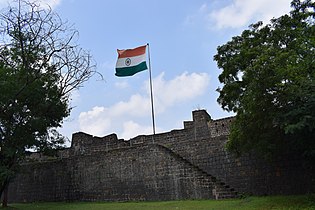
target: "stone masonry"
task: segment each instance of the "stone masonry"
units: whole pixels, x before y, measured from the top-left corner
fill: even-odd
[[[10,202],[57,201],[121,201],[201,199],[216,199],[231,198],[243,194],[263,195],[278,194],[296,194],[314,192],[315,186],[314,170],[305,167],[300,157],[288,155],[272,162],[267,162],[252,155],[248,155],[237,158],[227,152],[225,146],[233,118],[226,118],[213,121],[205,110],[193,111],[193,121],[184,121],[184,128],[182,129],[154,135],[141,135],[127,141],[117,138],[116,133],[100,138],[80,132],[73,134],[71,147],[58,151],[56,157],[47,157],[37,153],[32,154],[21,165],[21,171],[11,183],[9,191]]]

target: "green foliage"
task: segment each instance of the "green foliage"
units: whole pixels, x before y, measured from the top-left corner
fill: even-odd
[[[270,158],[282,151],[289,152],[294,151],[310,159],[315,158],[315,29],[314,9],[315,3],[309,0],[304,1],[294,0],[291,4],[293,9],[289,15],[284,15],[276,19],[272,19],[270,24],[264,26],[261,21],[252,25],[239,36],[233,37],[232,40],[217,48],[217,53],[214,57],[219,67],[223,70],[219,77],[220,82],[223,83],[223,88],[218,88],[219,96],[218,101],[222,108],[236,113],[236,119],[232,127],[227,147],[238,154],[254,150],[265,157]]]
[[[308,209],[310,210],[315,208],[314,203],[315,199],[314,195],[305,195],[303,196],[278,196],[256,197],[247,197],[243,199],[215,200],[197,200],[175,201],[149,202],[94,202],[66,203],[61,202],[49,203],[16,204],[12,205],[12,209],[21,210],[43,210],[41,209],[58,210],[83,210],[87,209],[94,210],[100,210],[104,209],[109,210],[158,210],[162,209],[165,210],[189,210],[193,209],[204,210],[251,210],[272,209],[277,210],[284,209],[289,210]]]
[[[0,196],[14,174],[18,169],[18,163],[27,153],[28,149],[50,153],[52,149],[61,147],[65,140],[55,129],[60,126],[64,118],[68,116],[71,109],[68,105],[71,91],[79,87],[94,74],[90,55],[73,43],[73,38],[77,35],[76,31],[60,20],[58,15],[49,10],[42,10],[35,4],[26,1],[18,0],[18,7],[10,7],[7,12],[0,13],[0,36],[1,40],[0,51],[0,166]]]

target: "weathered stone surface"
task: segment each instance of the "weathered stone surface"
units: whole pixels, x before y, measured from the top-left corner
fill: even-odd
[[[116,133],[101,138],[82,133],[73,134],[71,148],[58,151],[58,156],[54,158],[42,156],[37,153],[31,155],[22,165],[22,169],[10,186],[9,195],[10,201],[21,202],[44,201],[72,201],[76,200],[93,201],[159,200],[196,199],[218,199],[234,197],[242,193],[258,195],[275,194],[293,194],[314,192],[315,185],[314,171],[304,167],[299,157],[287,156],[272,162],[266,162],[251,155],[236,158],[225,150],[225,146],[229,132],[229,127],[234,118],[227,118],[213,121],[205,110],[193,111],[193,121],[184,121],[184,129],[172,131],[151,136],[139,136],[127,141],[122,140],[117,138]]]

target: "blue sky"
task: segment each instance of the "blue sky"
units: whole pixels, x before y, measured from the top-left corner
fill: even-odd
[[[116,49],[123,49],[132,48],[149,43],[150,47],[155,111],[156,129],[158,133],[182,128],[182,121],[191,120],[191,110],[206,109],[213,119],[216,119],[233,115],[233,113],[224,112],[216,101],[219,94],[215,91],[219,85],[218,76],[221,72],[213,60],[217,46],[224,44],[234,36],[238,35],[252,23],[262,20],[266,22],[273,17],[277,17],[290,11],[290,0],[147,0],[40,0],[43,7],[48,4],[60,15],[62,19],[72,23],[79,32],[78,44],[83,48],[89,51],[97,64],[97,69],[105,78],[101,82],[98,77],[91,78],[80,90],[73,92],[71,104],[74,107],[69,117],[65,120],[60,132],[71,139],[71,133],[82,131],[97,136],[104,136],[115,132],[119,138],[127,139],[143,134],[152,134],[152,129],[149,88],[149,75],[148,71],[141,72],[132,77],[120,78],[114,76],[117,57]],[[7,5],[8,0],[0,0],[1,9]]]

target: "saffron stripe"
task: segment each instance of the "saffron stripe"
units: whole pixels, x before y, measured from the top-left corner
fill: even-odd
[[[143,62],[138,65],[131,67],[116,68],[116,71],[115,75],[119,77],[130,76],[131,76],[137,73],[145,70],[148,69],[145,61]]]
[[[123,58],[137,56],[141,55],[146,53],[146,45],[142,46],[132,49],[121,50],[117,49],[118,54],[118,58]]]

